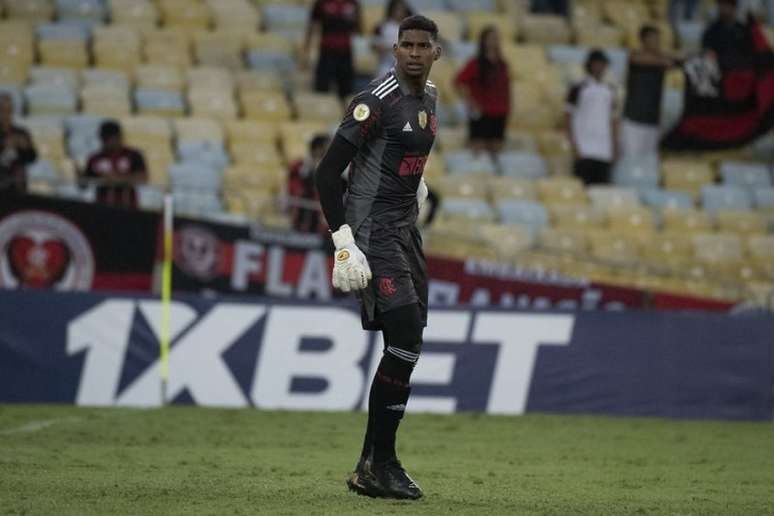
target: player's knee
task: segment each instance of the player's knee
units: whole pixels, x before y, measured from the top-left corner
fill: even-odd
[[[385,353],[407,362],[415,364],[419,358],[422,342],[422,335],[424,326],[419,304],[414,303],[397,308],[384,313],[382,317],[384,327]]]

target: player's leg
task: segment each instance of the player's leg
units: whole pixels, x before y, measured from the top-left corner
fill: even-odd
[[[326,52],[321,52],[318,58],[318,61],[315,69],[314,86],[314,90],[317,92],[325,92],[329,91],[330,84],[333,73],[332,72],[332,67],[335,67],[335,63],[331,60],[330,55]]]
[[[371,470],[378,481],[384,496],[415,499],[422,496],[422,491],[408,475],[397,458],[396,447],[397,430],[404,415],[411,391],[410,378],[420,353],[424,323],[421,305],[417,302],[388,310],[381,316],[385,346],[384,353],[374,376],[369,397],[369,411],[372,421],[371,433],[372,461]]]

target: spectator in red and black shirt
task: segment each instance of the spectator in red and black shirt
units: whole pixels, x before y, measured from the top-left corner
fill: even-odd
[[[13,101],[9,94],[0,94],[0,193],[22,193],[26,191],[26,166],[37,159],[37,154],[29,134],[26,130],[13,124]]]
[[[332,82],[336,82],[339,97],[343,99],[353,91],[354,73],[351,44],[351,36],[355,33],[361,33],[361,25],[360,6],[358,0],[316,0],[313,5],[305,36],[303,59],[304,66],[308,63],[313,33],[317,31],[321,32],[319,56],[315,72],[314,89],[319,92],[328,92]]]
[[[300,232],[311,233],[323,232],[327,230],[327,226],[318,208],[319,202],[314,176],[314,171],[327,150],[331,138],[324,134],[318,134],[313,137],[309,145],[309,155],[304,159],[298,160],[290,165],[287,190],[289,198],[288,205],[293,229]]]
[[[455,85],[467,103],[469,120],[469,138],[472,149],[477,152],[484,150],[497,154],[502,148],[505,136],[506,121],[510,110],[510,83],[508,66],[502,56],[499,35],[495,26],[488,26],[483,29],[479,38],[478,52],[456,76]]]
[[[100,137],[102,144],[102,149],[90,157],[83,176],[90,179],[95,179],[97,184],[97,198],[98,202],[120,207],[131,208],[137,208],[137,199],[135,185],[147,182],[147,170],[144,158],[139,151],[124,145],[121,127],[114,121],[105,121],[100,128]]]

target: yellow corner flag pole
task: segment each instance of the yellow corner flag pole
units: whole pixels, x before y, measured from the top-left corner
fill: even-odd
[[[163,256],[161,300],[160,356],[161,394],[161,404],[165,405],[167,401],[167,390],[169,374],[170,325],[170,315],[172,272],[173,232],[173,199],[171,194],[166,194],[164,198],[163,221]]]

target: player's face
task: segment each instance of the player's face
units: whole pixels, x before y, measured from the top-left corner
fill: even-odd
[[[429,73],[433,63],[440,55],[440,48],[434,40],[429,32],[420,30],[405,30],[394,48],[394,53],[397,64],[400,69],[406,76],[415,77],[420,77]]]

